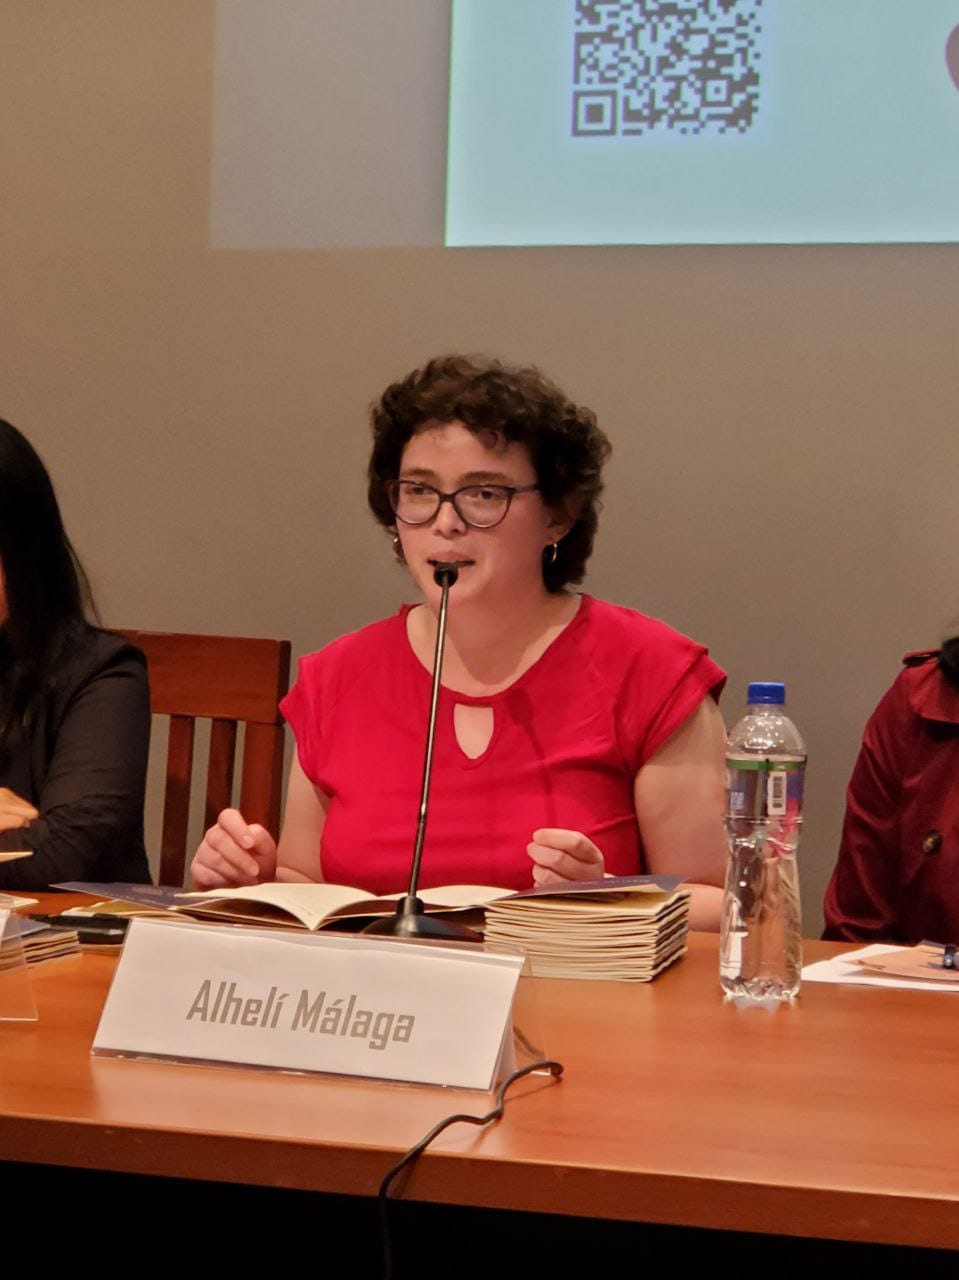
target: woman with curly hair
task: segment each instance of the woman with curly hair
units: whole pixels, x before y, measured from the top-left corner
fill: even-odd
[[[422,886],[470,882],[514,887],[651,871],[684,875],[693,885],[692,926],[717,927],[726,851],[722,822],[724,732],[716,701],[725,677],[703,648],[654,619],[570,590],[583,576],[597,527],[602,472],[610,447],[591,412],[573,403],[537,370],[449,355],[432,361],[389,388],[372,408],[373,446],[369,464],[368,503],[419,590],[422,601],[302,659],[296,685],[281,705],[297,743],[280,843],[229,809],[206,834],[193,863],[193,877],[201,889],[275,879],[327,880],[382,893],[405,887],[419,788],[440,591],[433,577],[437,563],[454,563],[459,574],[451,592]]]

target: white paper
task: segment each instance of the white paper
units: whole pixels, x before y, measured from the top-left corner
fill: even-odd
[[[852,960],[908,948],[879,943],[870,945],[853,952],[848,952],[830,959],[813,963],[802,969],[802,980],[809,982],[843,983],[873,987],[933,991],[959,992],[959,980],[952,982],[941,981],[931,982],[885,975],[881,976],[866,973]]]

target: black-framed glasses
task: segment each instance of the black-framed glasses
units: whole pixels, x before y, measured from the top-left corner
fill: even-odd
[[[405,524],[416,525],[427,524],[435,518],[444,502],[450,502],[457,514],[464,523],[474,528],[490,528],[496,526],[505,518],[515,495],[538,490],[539,485],[513,486],[497,484],[479,484],[464,486],[448,494],[420,481],[395,480],[388,483],[387,492],[391,506],[397,518]]]

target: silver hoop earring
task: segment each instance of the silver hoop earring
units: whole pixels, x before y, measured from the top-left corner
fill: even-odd
[[[556,563],[558,556],[558,542],[552,542],[544,551],[544,557],[546,565],[552,565]]]

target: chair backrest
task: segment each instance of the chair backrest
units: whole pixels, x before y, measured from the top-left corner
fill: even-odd
[[[207,773],[204,827],[212,826],[219,812],[232,804],[238,722],[245,725],[239,807],[249,822],[261,823],[277,837],[280,817],[284,736],[277,704],[289,687],[290,641],[123,630],[122,634],[143,651],[147,659],[152,713],[170,716],[170,722],[159,877],[160,884],[181,885],[184,880],[196,719],[212,720]]]

